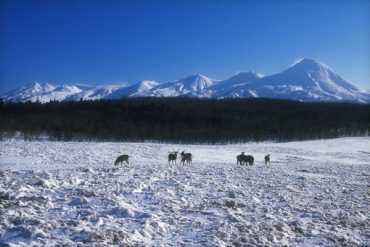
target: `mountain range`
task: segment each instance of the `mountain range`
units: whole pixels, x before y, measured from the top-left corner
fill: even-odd
[[[195,74],[182,79],[163,83],[147,80],[130,85],[116,85],[100,86],[76,85],[70,84],[56,85],[49,83],[44,83],[34,82],[14,90],[1,97],[6,102],[25,102],[29,101],[33,102],[38,101],[44,103],[54,100],[59,101],[89,100],[108,99],[115,99],[135,97],[189,97],[222,99],[231,98],[271,98],[286,99],[310,102],[345,102],[370,103],[370,90],[362,88],[345,80],[326,65],[315,60],[311,59],[303,59],[280,73],[265,76],[252,71],[239,73],[225,80],[218,80],[212,79],[200,74]]]

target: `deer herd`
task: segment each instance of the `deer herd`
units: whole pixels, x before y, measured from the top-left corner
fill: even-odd
[[[240,153],[242,154],[236,156],[237,162],[237,164],[241,165],[245,165],[249,164],[251,167],[254,163],[254,157],[251,155],[245,155],[245,152]],[[180,153],[181,161],[180,159],[180,164],[191,164],[192,162],[192,154],[190,153],[185,153],[185,150]],[[179,151],[180,150],[174,151],[174,150],[168,154],[168,164],[172,164],[177,162],[177,158]],[[124,155],[120,155],[116,160],[114,164],[117,165],[121,164],[121,163],[125,162],[129,164],[128,158],[132,156],[125,154]],[[268,154],[264,157],[265,163],[266,165],[270,165],[270,154]]]

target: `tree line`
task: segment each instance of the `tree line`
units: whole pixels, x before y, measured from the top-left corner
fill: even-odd
[[[218,143],[273,140],[271,141],[283,141],[331,138],[346,136],[367,136],[370,129],[370,104],[332,103],[307,103],[295,101],[268,99],[227,99],[221,100],[185,98],[134,98],[132,99],[67,102],[31,103],[5,103],[0,100],[0,131],[3,138],[19,133],[26,139],[37,138],[44,135],[53,140],[142,141],[151,140],[167,142],[200,143]]]

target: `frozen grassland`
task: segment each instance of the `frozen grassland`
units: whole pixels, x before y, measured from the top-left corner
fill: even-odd
[[[109,245],[138,246],[250,246],[257,245],[280,246],[320,246],[370,246],[370,137],[284,143],[250,143],[226,145],[175,145],[151,143],[54,142],[9,140],[0,142],[0,169],[3,173],[0,177],[0,245],[8,243],[12,246],[105,246]],[[173,149],[185,150],[194,154],[193,165],[167,165],[167,154]],[[243,151],[255,157],[255,166],[237,166],[235,156]],[[121,153],[131,154],[130,164],[114,167],[114,159]],[[263,158],[266,153],[271,153],[271,167],[265,166]]]

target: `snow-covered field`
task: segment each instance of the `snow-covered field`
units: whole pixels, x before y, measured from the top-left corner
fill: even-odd
[[[136,245],[141,246],[244,246],[252,245],[327,246],[347,245],[352,246],[370,246],[370,137],[283,143],[252,143],[225,145],[179,145],[151,143],[123,143],[26,141],[8,140],[0,142],[0,246],[7,243],[23,246],[76,246]],[[174,149],[185,150],[194,154],[193,163],[189,165],[168,165],[167,160],[168,152]],[[255,166],[237,166],[235,157],[242,151],[255,157]],[[130,165],[113,166],[115,158],[124,153],[131,155]],[[266,153],[271,153],[271,166],[267,167],[262,159]]]

